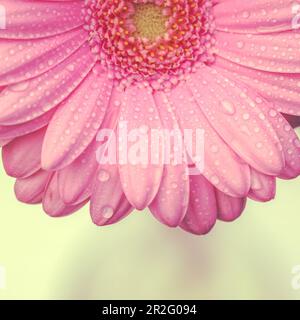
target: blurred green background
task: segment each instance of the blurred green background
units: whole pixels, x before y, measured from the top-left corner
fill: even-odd
[[[154,220],[148,211],[134,213],[124,221],[111,227],[99,228],[91,223],[87,207],[71,217],[55,219],[46,216],[39,206],[30,206],[18,203],[13,194],[13,179],[7,177],[1,168],[0,223],[0,267],[5,269],[6,276],[4,288],[0,288],[0,299],[300,299],[300,290],[294,289],[291,283],[293,278],[292,268],[300,263],[300,179],[292,181],[279,181],[276,200],[265,204],[249,201],[246,211],[238,221],[228,224],[219,222],[212,232],[204,237],[197,237],[178,230],[168,229]]]

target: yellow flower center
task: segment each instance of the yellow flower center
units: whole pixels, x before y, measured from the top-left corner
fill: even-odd
[[[167,29],[166,27],[167,17],[164,16],[160,7],[154,4],[147,3],[145,4],[136,4],[135,6],[134,23],[137,29],[137,33],[140,37],[149,39],[150,40],[155,40],[158,36],[162,36],[166,33]]]

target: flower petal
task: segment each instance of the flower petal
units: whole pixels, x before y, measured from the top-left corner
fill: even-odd
[[[30,204],[34,204],[41,203],[46,186],[48,181],[51,176],[52,175],[43,170],[40,170],[35,173],[27,178],[23,178],[17,179],[14,188],[15,193],[18,200],[25,203]]]
[[[71,204],[77,202],[79,197],[89,188],[90,182],[93,178],[97,169],[98,165],[96,159],[96,143],[91,143],[89,147],[74,161],[68,166],[58,172],[58,182],[60,194],[63,202],[67,204]]]
[[[281,173],[280,173],[279,177],[286,179],[292,179],[298,177],[300,174],[300,141],[296,133],[285,118],[279,113],[278,113],[273,109],[263,110],[268,118],[269,122],[273,125],[281,142],[282,147],[285,160],[285,166]]]
[[[254,90],[266,99],[275,105],[277,111],[289,114],[300,116],[300,74],[293,74],[273,73],[261,71],[242,66],[219,57],[218,58],[214,66],[218,68],[221,73],[227,72],[228,76],[234,77],[245,84],[250,88]]]
[[[222,1],[214,6],[214,15],[216,19],[216,26],[218,30],[239,33],[272,33],[293,30],[292,22],[295,17],[293,12],[293,8],[296,4],[295,0],[286,0],[282,1],[272,0],[257,0],[253,1],[233,0],[226,1]]]
[[[122,186],[125,194],[129,202],[137,209],[142,210],[152,202],[158,191],[162,176],[163,170],[162,159],[152,159],[151,142],[151,134],[152,130],[162,130],[160,118],[152,94],[146,89],[135,86],[131,86],[125,90],[121,104],[120,122],[118,127],[119,133],[119,138],[128,140],[127,151],[123,145],[122,155],[119,153],[119,169]],[[129,136],[124,136],[123,132],[125,126],[127,126],[125,135]],[[120,145],[127,142],[123,141],[119,141]]]
[[[251,174],[251,189],[249,193],[249,197],[254,200],[262,202],[266,202],[271,200],[275,198],[276,190],[276,181],[275,177],[268,176],[256,171],[256,170],[252,169]]]
[[[175,151],[177,146],[175,138],[169,140],[169,150],[166,150],[171,161],[165,162],[163,174],[160,186],[157,194],[153,201],[149,207],[153,215],[161,222],[171,227],[177,227],[182,222],[187,210],[189,198],[189,178],[188,165],[184,148],[182,156],[180,155],[179,163],[175,163],[172,159],[176,158]],[[175,115],[165,108],[163,102],[164,96],[160,93],[155,93],[154,98],[158,108],[163,127],[171,133],[177,130],[181,133],[179,126],[176,119]]]
[[[204,135],[204,168],[203,175],[214,185],[224,192],[234,196],[244,196],[248,193],[250,186],[250,171],[248,165],[243,162],[228,146],[220,137],[217,132],[210,124],[201,110],[191,92],[185,84],[179,84],[171,93],[165,96],[163,107],[168,110],[173,109],[178,118],[179,123],[182,131],[187,130],[192,130],[193,136],[196,134],[197,130],[202,130]],[[196,143],[196,139],[194,136],[193,143]],[[205,94],[205,90],[202,96]]]
[[[278,137],[272,126],[255,102],[255,97],[251,96],[249,92],[246,93],[234,83],[221,75],[216,71],[204,66],[198,69],[196,73],[190,75],[188,84],[198,104],[209,121],[214,128],[227,143],[239,156],[256,169],[266,174],[277,175],[282,171],[285,165],[281,145]]]
[[[190,198],[188,210],[186,215],[180,227],[189,232],[199,235],[203,235],[208,233],[212,229],[215,224],[217,216],[217,206],[215,194],[213,186],[202,176],[198,175],[199,176],[190,176]]]
[[[127,200],[125,196],[121,185],[120,178],[117,165],[100,165],[94,184],[91,198],[90,207],[91,216],[93,221],[96,225],[102,226],[112,224],[117,222],[121,220],[127,216],[133,209],[133,208]]]
[[[98,72],[95,68],[83,82],[77,90],[61,105],[49,124],[45,137],[42,152],[42,167],[47,170],[56,170],[64,168],[77,158],[86,148],[95,136],[101,124],[107,109],[112,90],[112,82],[107,77],[107,73]]]
[[[45,133],[45,128],[35,132],[28,135],[17,138],[11,142],[7,145],[3,147],[2,152],[3,164],[7,174],[13,177],[22,178],[27,177],[38,171],[41,167],[41,152],[43,140]]]
[[[13,139],[31,133],[40,129],[48,125],[48,124],[56,110],[57,109],[53,109],[39,117],[30,121],[18,125],[6,126],[1,126],[0,124],[0,138],[3,139]]]
[[[55,107],[68,97],[76,88],[91,70],[95,62],[92,54],[88,45],[85,45],[57,66],[45,73],[35,78],[8,86],[0,93],[0,123],[3,125],[13,125],[26,122],[36,118],[47,112]]]
[[[58,188],[58,184],[57,173],[55,173],[52,177],[47,186],[46,189],[43,199],[43,208],[46,213],[50,216],[55,217],[60,217],[64,216],[69,215],[77,211],[85,205],[88,200],[89,199],[86,200],[82,203],[74,205],[66,205],[62,200],[60,197]]]
[[[247,198],[238,198],[227,195],[220,191],[216,189],[216,196],[218,208],[218,219],[223,221],[230,222],[231,222],[239,218],[245,207]]]
[[[92,182],[98,167],[98,162],[100,163],[98,158],[100,149],[103,142],[98,140],[98,136],[95,141],[93,141],[81,155],[69,165],[63,169],[59,171],[58,175],[60,195],[65,203],[68,204],[77,203],[83,197],[90,196],[92,188]],[[114,103],[120,99],[120,93],[114,88],[113,88],[109,106],[102,123],[99,132],[102,130],[115,130],[119,115],[119,105]]]
[[[58,64],[63,61],[82,46],[87,40],[87,33],[81,28],[53,37],[34,40],[4,40],[0,41],[0,60],[4,62],[0,64],[0,86],[4,86],[20,82],[38,76],[51,69]]]
[[[84,4],[80,1],[57,2],[45,2],[30,0],[1,0],[1,6],[5,7],[6,19],[6,28],[0,30],[0,38],[7,39],[32,39],[48,37],[69,31],[83,24],[83,17],[81,13]]]
[[[300,48],[299,43],[300,37],[300,33],[296,32],[281,32],[268,35],[266,34],[251,34],[247,35],[222,32],[215,32],[216,42],[214,49],[216,54],[232,62],[254,69],[264,71],[282,73],[288,73],[292,74],[296,73],[300,73]]]
[[[0,139],[0,147],[3,147],[12,141],[14,139]]]
[[[285,166],[280,173],[280,177],[289,179],[297,177],[300,173],[300,142],[295,132],[284,117],[278,112],[273,104],[269,102],[270,98],[263,99],[263,97],[255,94],[256,88],[252,91],[251,82],[248,82],[245,87],[246,89],[253,97],[256,96],[255,99],[256,103],[261,111],[266,120],[274,129],[279,139],[282,148],[282,152],[284,156],[285,160]],[[231,74],[227,75],[234,80],[237,75]],[[279,91],[278,88],[274,88],[273,91]],[[221,72],[225,72],[224,70]]]

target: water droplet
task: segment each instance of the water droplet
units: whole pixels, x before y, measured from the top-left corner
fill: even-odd
[[[102,208],[101,212],[103,217],[107,219],[109,219],[113,216],[114,212],[113,208],[109,206],[106,206]]]
[[[243,119],[245,120],[249,120],[250,116],[248,113],[244,113],[246,114],[243,114]]]
[[[139,129],[140,133],[142,134],[146,134],[148,131],[148,126],[144,125],[142,125]]]
[[[237,42],[237,46],[240,50],[241,49],[244,47],[244,42],[240,41]]]
[[[294,145],[298,148],[300,148],[300,141],[297,137],[294,141]]]
[[[260,142],[259,141],[256,145],[257,148],[260,149],[262,148],[263,144]]]
[[[29,86],[29,82],[27,81],[23,81],[25,82],[22,82],[9,86],[9,90],[15,92],[19,92],[27,90]]]
[[[242,13],[242,17],[246,19],[250,17],[250,13],[251,12],[245,11]]]
[[[71,64],[67,66],[67,70],[71,72],[73,72],[75,70],[75,66],[72,64]]]
[[[259,97],[256,97],[255,99],[256,103],[260,104],[264,101]]]
[[[272,109],[269,111],[269,115],[274,118],[275,116],[276,118],[277,112],[273,109]]]
[[[224,108],[225,112],[231,115],[233,115],[235,113],[235,109],[234,105],[229,101],[225,100],[221,102],[222,107]]]
[[[218,177],[216,176],[212,176],[211,180],[212,184],[217,185],[221,182],[220,181]]]
[[[101,182],[107,182],[110,178],[110,176],[109,172],[108,172],[104,170],[100,170],[99,174],[98,175],[98,180]]]

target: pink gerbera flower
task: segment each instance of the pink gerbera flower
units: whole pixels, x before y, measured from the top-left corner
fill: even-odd
[[[67,1],[1,0],[0,59],[0,137],[3,148],[3,162],[7,174],[16,178],[15,191],[18,199],[29,204],[42,203],[45,211],[52,216],[63,216],[76,211],[89,201],[92,220],[98,225],[108,225],[121,220],[135,208],[141,210],[149,206],[152,213],[161,222],[172,227],[179,227],[196,234],[206,234],[218,220],[231,221],[239,217],[245,206],[247,197],[260,201],[268,201],[275,197],[275,178],[292,179],[300,174],[300,143],[292,127],[282,114],[300,116],[300,8],[294,0],[116,0],[82,0]],[[126,123],[128,131],[139,128],[146,137],[150,135],[150,129],[202,129],[204,133],[204,169],[201,175],[189,175],[188,169],[197,165],[192,153],[186,149],[186,160],[181,163],[165,163],[160,159],[155,163],[100,163],[96,155],[103,142],[97,141],[97,133],[104,129],[119,130],[121,122]]]

